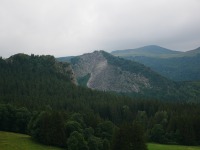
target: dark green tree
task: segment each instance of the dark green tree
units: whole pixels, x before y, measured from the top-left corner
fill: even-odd
[[[165,143],[166,142],[165,138],[165,134],[164,136],[165,132],[162,125],[160,124],[155,124],[153,128],[151,130],[150,135],[150,139],[155,142],[161,143]]]
[[[80,133],[76,131],[75,131],[72,133],[71,134],[67,141],[68,149],[69,150],[88,150],[87,142],[85,141],[84,136]]]
[[[32,117],[34,117],[31,121],[29,125],[29,128],[30,132],[34,139],[35,139],[44,144],[50,145],[61,146],[65,146],[67,138],[65,132],[65,128],[63,116],[58,112],[46,112],[44,111],[35,116]]]
[[[115,137],[113,145],[113,150],[147,150],[147,147],[145,143],[144,133],[142,127],[136,122],[133,123],[135,124],[125,124],[122,126],[120,128]]]

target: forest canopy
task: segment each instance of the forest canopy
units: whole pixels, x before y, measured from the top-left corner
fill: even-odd
[[[34,139],[44,144],[53,145],[63,147],[70,149],[105,149],[109,150],[114,149],[135,149],[146,150],[145,142],[148,141],[162,143],[171,143],[189,145],[195,145],[200,144],[200,104],[196,103],[174,102],[161,101],[139,97],[129,97],[118,94],[97,91],[75,85],[73,81],[73,75],[68,63],[58,63],[53,56],[40,56],[19,54],[6,59],[0,58],[0,130],[31,134]]]

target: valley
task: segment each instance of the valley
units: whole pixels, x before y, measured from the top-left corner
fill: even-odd
[[[65,59],[63,56],[62,60],[58,58],[59,61],[66,61],[72,64],[72,69],[74,70],[75,76],[78,82],[77,83],[82,86],[102,91],[108,91],[113,92],[122,93],[126,95],[140,97],[146,97],[160,100],[177,101],[199,101],[200,92],[198,90],[200,84],[197,80],[199,75],[198,69],[200,72],[198,55],[193,57],[163,58],[157,58],[141,56],[132,57],[134,56],[124,57],[116,57],[104,51],[94,51],[96,52],[84,54],[80,56],[74,57],[70,57],[70,59]],[[177,55],[178,52],[169,50],[160,47],[152,46],[136,49],[138,54],[142,48],[143,52],[141,54],[145,53],[148,55],[148,51],[152,52],[152,55],[156,55],[156,53],[164,55],[171,54]],[[192,81],[190,82],[177,82],[182,80],[185,79],[184,81]],[[125,54],[120,51],[115,51],[119,54],[120,53]],[[156,50],[151,50],[151,48],[156,48]],[[196,82],[195,86],[191,86],[195,82]],[[173,79],[177,79],[174,82]],[[192,83],[193,79],[195,81]],[[128,53],[130,50],[127,50]],[[165,65],[168,63],[168,66]]]
[[[62,148],[74,149],[73,147],[86,150],[99,148],[101,150],[118,150],[128,149],[132,147],[142,150],[152,149],[150,148],[160,146],[156,145],[147,144],[147,142],[153,142],[165,144],[173,143],[179,145],[188,145],[192,146],[199,145],[200,125],[200,120],[199,116],[200,112],[199,95],[199,83],[195,82],[184,82],[178,83],[165,78],[149,68],[139,63],[113,56],[103,51],[96,51],[94,52],[71,58],[71,64],[64,62],[58,62],[53,56],[17,54],[7,59],[0,58],[0,130],[19,133],[28,134],[37,142],[44,145],[50,145]]]
[[[84,1],[78,0],[11,0],[0,0],[0,126],[0,150],[200,150],[200,16],[200,0],[149,0],[127,0],[123,1],[105,0],[88,0]]]

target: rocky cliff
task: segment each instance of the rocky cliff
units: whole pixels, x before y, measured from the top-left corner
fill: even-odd
[[[127,92],[132,93],[130,92],[140,93],[146,90],[157,89],[161,89],[162,86],[158,85],[163,83],[168,80],[164,78],[152,71],[148,68],[143,65],[116,57],[113,56],[103,51],[95,51],[95,52],[82,55],[78,57],[72,58],[71,63],[76,77],[80,84],[84,79],[85,86],[89,87],[90,88],[104,91]],[[158,80],[158,83],[155,82],[154,80]]]

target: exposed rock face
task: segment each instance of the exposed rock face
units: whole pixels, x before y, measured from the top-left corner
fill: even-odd
[[[77,79],[82,78],[87,75],[90,74],[90,76],[87,82],[87,87],[104,91],[126,92],[139,92],[143,89],[150,89],[151,87],[150,83],[148,78],[147,78],[141,74],[127,71],[121,69],[120,67],[109,64],[107,58],[102,54],[106,52],[99,51],[95,51],[95,52],[89,54],[85,54],[81,56],[73,63],[73,60],[72,63],[72,67],[76,76]]]

